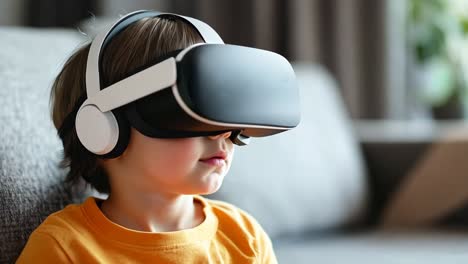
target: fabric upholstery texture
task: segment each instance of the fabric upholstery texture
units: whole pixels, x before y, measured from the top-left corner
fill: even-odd
[[[71,190],[67,189],[63,183],[65,172],[57,167],[61,156],[61,144],[57,136],[49,114],[49,97],[52,80],[69,54],[84,38],[80,34],[69,31],[53,30],[45,30],[41,31],[21,28],[0,28],[0,79],[1,83],[0,92],[0,193],[0,263],[13,263],[26,242],[30,232],[34,229],[51,213],[60,209],[69,203],[81,199]]]

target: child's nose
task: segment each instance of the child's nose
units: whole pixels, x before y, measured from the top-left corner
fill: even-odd
[[[232,132],[230,131],[226,132],[220,134],[209,136],[208,137],[213,140],[215,140],[219,138],[229,138],[231,136]]]

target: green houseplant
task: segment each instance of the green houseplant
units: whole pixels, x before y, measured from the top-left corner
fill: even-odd
[[[467,97],[467,87],[465,77],[467,73],[468,43],[466,36],[468,35],[468,1],[464,0],[409,0],[408,5],[408,22],[407,33],[408,45],[419,79],[418,83],[421,97],[430,107],[434,118],[438,119],[457,118],[462,118]]]

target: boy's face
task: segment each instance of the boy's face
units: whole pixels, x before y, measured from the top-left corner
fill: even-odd
[[[231,131],[217,136],[172,139],[162,139],[146,137],[132,128],[129,144],[123,155],[119,159],[119,171],[113,175],[111,169],[111,187],[114,180],[125,181],[125,186],[136,188],[136,191],[147,192],[157,192],[175,194],[209,194],[218,190],[222,183],[223,179],[230,167],[234,151],[233,144],[229,138]]]

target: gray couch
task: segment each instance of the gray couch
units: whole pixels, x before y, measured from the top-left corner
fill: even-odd
[[[373,194],[367,171],[367,165],[350,120],[347,116],[338,92],[336,82],[325,70],[316,65],[296,64],[295,69],[300,83],[303,114],[301,125],[293,131],[263,139],[253,140],[250,146],[237,149],[233,166],[222,188],[213,197],[231,202],[253,214],[271,236],[280,263],[468,263],[468,235],[457,232],[426,231],[384,232],[376,228],[369,219]],[[63,183],[64,172],[57,167],[61,152],[61,146],[49,117],[48,101],[51,82],[66,58],[80,42],[86,41],[86,37],[74,31],[64,30],[45,30],[18,28],[0,28],[0,108],[0,179],[0,263],[13,263],[31,232],[46,216],[70,203],[82,200],[82,195],[66,187]]]

